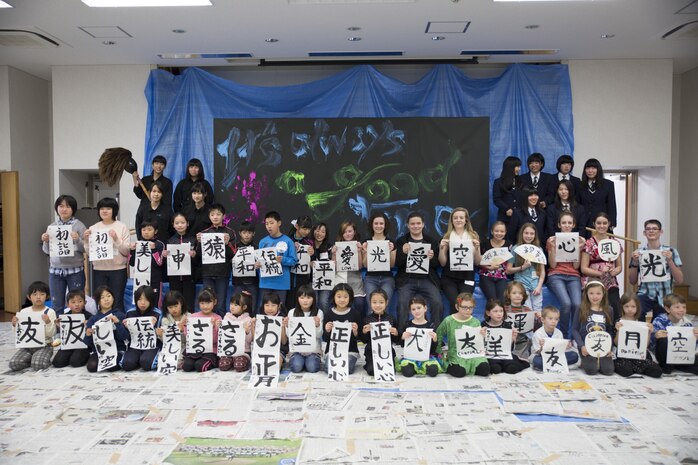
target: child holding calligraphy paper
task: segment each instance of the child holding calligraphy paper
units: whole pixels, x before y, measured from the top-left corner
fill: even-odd
[[[213,345],[212,352],[194,353],[186,352],[183,363],[183,371],[192,372],[190,371],[204,372],[218,367],[217,345],[218,339],[218,326],[222,320],[221,316],[214,312],[217,302],[217,298],[215,292],[210,288],[204,288],[198,296],[199,311],[189,316],[186,321],[192,318],[207,318],[212,320],[213,326]],[[184,324],[183,331],[183,336],[187,337],[188,328]]]
[[[582,301],[578,310],[573,317],[573,336],[581,355],[581,368],[589,375],[594,375],[600,372],[608,377],[614,373],[614,365],[610,350],[606,355],[597,358],[590,355],[585,344],[586,335],[594,331],[604,331],[614,337],[614,330],[612,312],[608,302],[608,297],[605,285],[598,281],[588,281],[584,287]]]
[[[310,373],[320,372],[321,367],[322,355],[322,341],[323,323],[324,315],[322,310],[318,308],[316,292],[312,288],[311,284],[305,284],[298,288],[296,294],[296,307],[289,311],[289,317],[309,317],[314,319],[315,325],[315,331],[313,335],[308,336],[316,338],[316,351],[311,353],[303,353],[295,352],[290,354],[289,364],[292,372],[298,373],[304,370]],[[288,327],[288,319],[286,319],[284,326]]]
[[[312,234],[314,253],[311,259],[311,268],[315,261],[329,261],[331,258],[333,244],[330,241],[327,226],[325,223],[320,222],[313,227]],[[317,291],[318,303],[318,307],[325,311],[330,308],[331,304],[330,295],[332,290],[323,290]]]
[[[175,213],[172,218],[172,227],[175,232],[167,241],[167,245],[179,246],[183,245],[189,250],[186,252],[190,258],[190,274],[186,275],[173,275],[167,272],[170,291],[177,291],[182,293],[187,309],[194,308],[196,280],[194,275],[195,269],[195,261],[196,253],[195,249],[196,243],[195,237],[187,233],[189,224],[185,215],[181,213]],[[177,254],[177,251],[171,252],[166,248],[162,254],[165,258],[174,253],[176,263],[181,263],[185,256],[182,254]],[[173,266],[165,263],[165,266]]]
[[[543,370],[543,361],[541,353],[546,339],[565,339],[562,332],[557,327],[560,317],[560,311],[556,308],[552,306],[546,306],[542,311],[543,326],[534,333],[532,341],[532,353],[531,362],[534,368],[538,370]],[[570,340],[565,351],[565,355],[568,367],[573,364],[577,363],[579,359],[577,352],[572,345],[572,341]]]
[[[397,369],[406,377],[412,377],[418,374],[434,377],[443,371],[438,355],[437,335],[433,323],[426,319],[427,309],[427,300],[420,296],[414,296],[410,301],[410,312],[413,318],[405,324],[405,330],[401,337],[404,341],[405,348],[414,344],[418,352],[427,351],[423,361],[405,357],[399,360],[397,364]],[[420,341],[418,331],[422,330],[425,341]]]
[[[66,291],[83,290],[85,285],[85,277],[83,255],[85,250],[84,248],[83,235],[86,228],[84,224],[74,216],[77,209],[77,201],[72,195],[61,195],[55,201],[54,208],[59,218],[48,227],[47,231],[41,235],[43,252],[50,256],[49,271],[49,283],[53,308],[58,312],[65,308],[65,297]],[[51,256],[50,237],[50,231],[54,234],[61,234],[57,227],[70,228],[70,234],[64,241],[72,241],[74,245],[74,254],[70,255]]]
[[[563,338],[569,338],[571,316],[579,306],[581,298],[580,259],[581,251],[584,241],[580,236],[576,255],[577,259],[572,262],[558,262],[557,250],[565,244],[558,244],[557,237],[553,234],[547,241],[547,249],[549,262],[548,281],[548,287],[560,302],[560,327]],[[572,233],[576,224],[574,214],[564,210],[559,216],[557,223],[561,233]]]
[[[290,289],[286,296],[285,304],[287,308],[292,308],[296,303],[296,292],[300,286],[311,283],[311,270],[309,264],[307,267],[308,274],[301,274],[296,267],[299,267],[302,255],[305,252],[301,252],[301,246],[306,246],[309,259],[314,254],[312,238],[310,236],[312,228],[312,219],[307,215],[302,215],[292,222],[292,228],[289,232],[288,236],[290,237],[294,244],[298,261],[297,265],[291,268],[290,281]]]
[[[11,371],[20,371],[30,367],[36,371],[48,368],[51,364],[51,358],[53,354],[52,339],[56,331],[55,321],[56,317],[54,310],[44,305],[49,295],[49,286],[41,281],[31,283],[27,291],[27,298],[31,301],[32,305],[23,309],[11,319],[15,332],[18,324],[26,327],[20,330],[25,335],[37,341],[37,345],[44,343],[40,347],[26,348],[19,348],[12,356],[9,361],[9,367]],[[32,324],[32,320],[27,320],[25,325],[17,318],[24,315],[40,315],[44,325],[44,334],[40,333],[33,325],[39,326],[38,321]]]
[[[359,270],[345,271],[340,271],[342,258],[342,251],[338,251],[336,244],[332,247],[332,257],[336,264],[335,283],[347,283],[353,289],[353,301],[352,306],[363,313],[365,309],[365,300],[366,294],[360,269],[365,265],[365,252],[359,241],[360,241],[360,236],[353,222],[345,221],[340,224],[339,231],[335,242],[345,241],[343,242],[356,242],[358,257],[358,264]]]
[[[485,265],[481,264],[479,271],[479,285],[487,300],[503,300],[506,287],[508,283],[506,270],[508,262],[504,261],[502,263]],[[496,221],[492,226],[490,232],[490,238],[480,244],[481,251],[481,256],[492,249],[511,249],[512,243],[506,238],[507,230],[506,224],[502,221]]]
[[[244,328],[248,327],[253,309],[251,296],[245,291],[233,294],[230,300],[229,311],[225,316],[223,320],[224,322],[228,321],[240,324]],[[244,354],[230,357],[222,355],[219,359],[219,369],[222,371],[229,371],[233,369],[237,372],[243,372],[249,370],[250,364],[252,336],[252,332],[246,332]]]
[[[284,317],[284,310],[281,298],[275,291],[268,291],[263,294],[261,302],[262,306],[262,314],[269,316],[277,316]],[[288,353],[288,338],[283,323],[281,329],[280,353],[279,366],[281,368]],[[250,342],[254,339],[257,318],[251,318],[247,324],[246,331],[250,336]]]
[[[164,343],[165,330],[175,323],[178,327],[181,335],[180,351],[178,359],[178,365],[177,369],[182,369],[184,361],[184,354],[186,347],[186,336],[184,330],[186,323],[188,314],[185,298],[179,291],[171,290],[164,295],[161,325],[156,329],[156,333],[159,339]]]
[[[389,322],[391,326],[390,331],[391,344],[399,344],[400,338],[398,331],[395,317],[387,313],[388,301],[388,297],[385,291],[381,289],[375,289],[369,297],[371,313],[364,318],[362,328],[360,334],[360,340],[365,343],[364,354],[365,362],[364,369],[370,376],[374,376],[373,358],[371,332],[371,323],[385,321]],[[392,348],[392,358],[395,359],[395,352]]]
[[[141,286],[134,292],[134,299],[136,302],[136,308],[129,310],[126,314],[123,324],[127,329],[136,325],[136,318],[149,318],[153,332],[160,326],[162,315],[161,311],[157,307],[157,296],[152,288],[148,286]],[[129,346],[124,355],[122,362],[122,368],[126,371],[131,371],[141,368],[145,371],[150,371],[155,368],[157,355],[162,345],[159,340],[155,341],[155,347],[148,349],[139,349],[135,348],[136,343],[133,339],[133,332]]]
[[[517,320],[516,314],[532,313],[532,309],[524,304],[527,299],[527,293],[525,288],[519,281],[514,281],[509,283],[505,291],[504,304],[505,315],[508,315],[510,320]],[[531,347],[531,333],[525,333],[517,328],[518,333],[515,339],[513,354],[520,359],[525,360],[529,358]],[[536,311],[533,331],[540,325],[540,314]]]
[[[126,342],[129,338],[129,332],[123,324],[125,315],[119,308],[115,307],[115,297],[110,287],[104,286],[100,286],[94,292],[93,297],[97,305],[98,312],[90,318],[86,325],[86,333],[85,342],[90,350],[90,354],[86,366],[87,370],[92,373],[97,372],[98,368],[99,358],[93,338],[93,328],[95,324],[104,320],[110,320],[114,326],[114,338],[117,350],[117,363],[105,371],[117,371],[121,368],[120,361],[126,350]]]
[[[480,328],[480,322],[471,315],[475,307],[475,300],[472,294],[466,293],[460,293],[456,299],[456,313],[452,314],[444,319],[437,329],[437,341],[443,341],[446,336],[447,340],[448,350],[444,360],[445,369],[447,373],[455,377],[463,377],[467,375],[488,376],[490,373],[490,369],[487,359],[483,356],[478,356],[471,358],[462,358],[459,354],[459,350],[462,345],[460,340],[456,339],[456,330],[467,326],[468,327]]]
[[[512,350],[518,335],[518,331],[512,327],[511,321],[506,321],[506,311],[501,301],[497,300],[490,300],[486,303],[485,310],[485,318],[482,324],[483,329],[482,333],[485,338],[488,327],[491,329],[498,328],[511,330],[512,334]],[[508,359],[492,358],[487,358],[491,373],[496,374],[504,372],[510,374],[515,374],[529,367],[529,363],[520,359],[512,353],[512,357]]]
[[[634,374],[643,374],[653,378],[658,378],[662,376],[662,370],[660,366],[652,360],[651,355],[646,350],[646,348],[642,348],[645,352],[645,359],[633,359],[621,357],[619,352],[614,362],[615,372],[621,376],[628,377]],[[618,339],[625,321],[626,322],[638,322],[641,311],[641,305],[640,300],[636,294],[632,293],[626,293],[621,297],[620,302],[621,311],[620,318],[615,324],[616,334],[614,342],[618,347]],[[647,342],[648,347],[654,329],[652,323],[646,323],[648,335]]]
[[[74,367],[81,367],[86,365],[90,353],[88,348],[65,349],[61,346],[52,361],[52,365],[57,368],[61,368],[69,366]],[[56,320],[56,324],[60,326],[62,314],[75,316],[80,315],[85,319],[79,326],[85,326],[87,322],[92,316],[85,308],[86,300],[85,293],[81,290],[76,290],[68,293],[67,297],[68,307]],[[64,318],[68,321],[68,315]],[[70,337],[69,333],[66,337]]]
[[[621,242],[608,235],[611,221],[606,213],[600,212],[593,218],[595,231],[587,241],[582,253],[581,259],[582,285],[586,284],[590,280],[594,280],[603,284],[605,288],[607,296],[612,312],[613,321],[617,321],[620,308],[619,302],[620,298],[617,276],[622,270],[622,256],[623,248]],[[603,258],[616,255],[616,259],[607,259]]]
[[[395,266],[396,255],[395,244],[389,238],[389,231],[390,225],[388,217],[384,212],[375,211],[369,216],[368,227],[368,240],[362,244],[367,270],[364,277],[364,290],[366,294],[370,296],[373,291],[380,288],[384,290],[388,296],[388,300],[392,299],[395,289],[395,281],[391,269],[380,271],[368,271],[369,262],[376,263],[387,263],[390,269]],[[368,241],[388,241],[388,257],[379,252],[385,249],[376,249],[369,258],[369,245]],[[366,302],[365,314],[370,313],[369,302]]]
[[[509,262],[507,266],[507,274],[514,274],[514,280],[521,283],[527,291],[528,297],[527,302],[534,311],[541,312],[543,299],[542,289],[545,278],[545,265],[541,263],[533,263],[516,254]],[[528,223],[524,223],[518,233],[518,239],[515,248],[521,245],[532,245],[540,248],[539,236],[535,225]]]
[[[325,315],[324,329],[322,338],[326,343],[325,353],[328,354],[330,347],[330,339],[334,321],[343,322],[350,322],[352,325],[352,331],[350,337],[348,359],[348,373],[352,374],[359,356],[358,350],[357,339],[361,317],[360,311],[352,306],[353,300],[353,290],[347,283],[341,283],[334,286],[330,297],[334,305],[329,309]]]
[[[150,287],[155,295],[155,305],[159,307],[162,287],[164,259],[163,252],[165,247],[163,243],[157,239],[158,229],[158,223],[149,221],[142,221],[140,228],[140,235],[142,239],[137,243],[131,243],[130,248],[129,261],[129,265],[135,267],[135,276],[141,271],[141,266],[148,266],[140,263],[139,257],[146,257],[150,254]],[[138,280],[134,278],[134,283]],[[144,251],[142,248],[148,248]]]
[[[253,276],[236,276],[236,268],[240,271],[241,264],[234,258],[233,264],[232,289],[234,294],[245,292],[251,299],[250,313],[254,313],[257,308],[257,297],[259,289],[259,278],[256,270]],[[238,229],[238,240],[235,245],[236,251],[236,255],[240,256],[248,251],[252,257],[254,253],[253,250],[257,248],[257,244],[254,241],[255,231],[255,227],[250,221],[242,221]]]
[[[658,363],[662,368],[664,374],[670,374],[674,369],[695,374],[698,374],[698,359],[695,360],[693,364],[672,364],[667,362],[669,347],[669,335],[667,329],[670,327],[683,327],[690,328],[693,333],[694,337],[698,337],[698,328],[693,328],[693,323],[686,318],[686,301],[684,297],[673,293],[665,296],[663,299],[665,313],[663,313],[654,319],[653,324],[655,330],[652,336],[651,348],[654,348]],[[678,337],[673,342],[674,346],[684,345],[687,352],[696,350],[695,345],[692,347],[686,343],[687,337],[680,338]]]

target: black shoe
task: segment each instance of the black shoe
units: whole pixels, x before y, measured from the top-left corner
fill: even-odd
[[[431,377],[435,377],[438,375],[439,371],[438,367],[435,365],[430,365],[426,367],[426,374]]]
[[[413,365],[409,364],[401,368],[401,372],[403,376],[408,377],[413,377],[416,373],[416,371]]]

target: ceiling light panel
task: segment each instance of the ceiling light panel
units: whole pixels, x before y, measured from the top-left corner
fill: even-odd
[[[81,0],[84,4],[90,7],[171,7],[194,6],[212,6],[210,0]]]

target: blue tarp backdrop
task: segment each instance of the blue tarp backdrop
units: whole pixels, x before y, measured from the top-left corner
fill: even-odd
[[[214,150],[213,123],[216,118],[295,118],[413,117],[490,117],[490,183],[499,176],[502,162],[509,155],[520,156],[524,162],[529,153],[541,152],[548,161],[544,171],[555,172],[555,160],[560,154],[573,154],[573,126],[571,90],[567,65],[527,65],[515,64],[507,68],[498,78],[473,79],[466,76],[457,67],[450,65],[437,65],[420,80],[412,84],[407,84],[382,74],[371,66],[361,65],[328,78],[304,84],[279,87],[262,87],[243,85],[223,79],[197,68],[188,68],[179,77],[162,70],[152,71],[145,90],[149,108],[147,124],[144,173],[149,173],[152,158],[160,153],[168,159],[166,175],[176,183],[183,178],[187,160],[196,157],[202,161],[209,181],[213,181]],[[490,199],[490,219],[496,213]]]

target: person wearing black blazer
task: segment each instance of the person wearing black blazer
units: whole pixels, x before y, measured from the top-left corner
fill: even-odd
[[[569,155],[565,154],[560,156],[556,162],[557,174],[554,178],[556,177],[557,181],[568,180],[571,182],[573,189],[574,196],[578,203],[580,202],[579,197],[581,186],[581,179],[571,174],[574,167],[574,159]]]
[[[521,167],[521,162],[519,158],[512,156],[508,156],[503,163],[501,173],[499,178],[495,179],[492,189],[492,198],[493,202],[498,209],[497,220],[501,221],[508,225],[518,205],[519,197],[521,189],[521,181],[518,175]]]
[[[537,235],[542,244],[547,241],[547,223],[546,212],[540,206],[540,198],[536,188],[530,187],[524,187],[520,201],[520,206],[516,210],[512,218],[510,225],[507,229],[507,238],[514,244],[517,239],[519,230],[525,223],[530,223],[536,225]]]
[[[581,185],[579,197],[581,205],[585,208],[587,215],[587,226],[593,227],[593,221],[599,213],[603,212],[607,214],[609,218],[611,229],[617,225],[617,212],[614,183],[610,180],[604,179],[603,169],[599,161],[595,158],[591,158],[586,161],[581,181]]]
[[[556,232],[560,232],[558,226],[559,215],[564,211],[568,211],[575,217],[575,226],[572,232],[578,232],[581,237],[589,237],[589,234],[585,227],[587,223],[586,212],[583,206],[580,205],[575,198],[571,180],[562,180],[557,183],[555,199],[546,209],[547,223],[546,229],[548,237],[553,236]]]
[[[555,193],[555,177],[548,173],[542,171],[545,165],[545,160],[542,154],[536,152],[531,154],[527,160],[527,165],[529,169],[528,173],[519,176],[522,182],[522,187],[532,187],[536,189],[539,195],[540,200],[539,204],[540,208],[544,209],[553,201]]]

